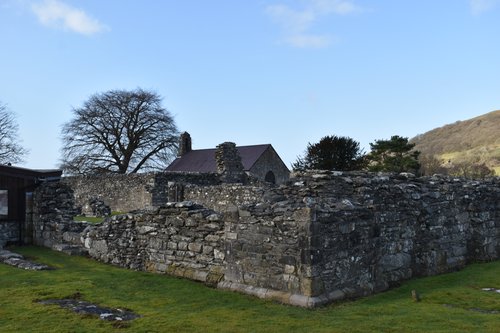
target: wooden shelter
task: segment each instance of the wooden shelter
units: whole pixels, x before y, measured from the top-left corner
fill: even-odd
[[[62,174],[62,170],[36,170],[10,166],[11,165],[0,165],[0,247],[9,243],[30,243],[32,238],[32,214],[33,192],[37,185],[43,182],[59,180]]]

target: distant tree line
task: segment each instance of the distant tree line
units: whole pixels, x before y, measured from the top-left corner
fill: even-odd
[[[72,109],[73,119],[63,125],[62,132],[62,159],[61,168],[68,174],[111,173],[134,173],[151,170],[163,170],[177,153],[178,130],[173,117],[167,109],[162,106],[162,99],[157,93],[138,88],[134,90],[112,90],[90,96],[81,107]],[[422,156],[408,138],[396,135],[370,143],[370,153],[365,153],[358,142],[349,137],[330,135],[322,138],[316,143],[308,143],[304,154],[298,157],[292,165],[293,170],[317,169],[345,171],[364,170],[376,172],[410,172],[418,175],[447,174],[452,176],[470,178],[482,178],[494,176],[495,172],[484,163],[469,160],[443,161],[431,155]],[[14,114],[0,101],[0,164],[12,164],[22,162],[28,151],[19,144],[18,129]]]
[[[300,170],[315,169],[345,171],[362,170],[377,172],[393,172],[397,173],[408,172],[418,175],[431,175],[436,173],[467,178],[482,178],[494,176],[495,172],[483,163],[457,162],[447,164],[432,156],[421,156],[420,152],[414,149],[415,144],[409,142],[409,138],[396,135],[387,140],[376,140],[370,144],[371,151],[365,155],[359,143],[350,137],[324,136],[318,143],[308,143],[304,155],[298,157],[292,165],[293,170]]]

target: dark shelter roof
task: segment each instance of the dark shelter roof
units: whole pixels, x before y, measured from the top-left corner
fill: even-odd
[[[0,175],[21,178],[27,178],[50,179],[55,179],[60,178],[62,174],[62,170],[54,169],[30,169],[1,164],[0,165]]]
[[[215,156],[216,149],[203,149],[199,150],[192,150],[180,157],[178,157],[167,167],[166,171],[191,172],[207,173],[212,172],[217,172]],[[241,157],[243,166],[245,171],[249,171],[259,158],[271,145],[269,144],[265,144],[261,145],[242,146],[236,147]]]

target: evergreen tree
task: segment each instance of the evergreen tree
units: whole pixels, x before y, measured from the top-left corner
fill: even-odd
[[[370,143],[371,151],[367,157],[368,159],[368,170],[376,172],[382,171],[387,172],[394,172],[398,173],[405,172],[418,173],[420,166],[418,159],[420,152],[413,149],[415,145],[408,142],[408,138],[395,135],[389,140],[375,140],[375,143]]]
[[[297,158],[296,162],[291,165],[294,170],[314,169],[323,170],[334,170],[345,171],[361,169],[363,165],[363,153],[358,142],[348,137],[328,136],[324,136],[319,142],[314,144],[308,143],[305,156]]]

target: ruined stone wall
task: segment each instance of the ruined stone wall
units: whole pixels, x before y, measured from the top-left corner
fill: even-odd
[[[219,281],[218,286],[301,306],[314,306],[338,299],[361,296],[384,290],[403,280],[418,276],[438,274],[459,269],[469,262],[495,260],[500,256],[500,180],[495,179],[478,182],[442,177],[416,178],[410,174],[392,175],[359,173],[323,172],[298,173],[284,186],[249,186],[233,184],[215,185],[182,185],[183,202],[165,204],[162,208],[115,217],[97,226],[72,223],[69,218],[73,207],[71,189],[48,184],[35,192],[35,239],[37,243],[54,248],[54,243],[82,247],[95,259],[129,268],[166,273],[212,283]]]
[[[58,182],[44,184],[35,190],[33,200],[33,244],[48,247],[56,250],[65,251],[71,253],[81,253],[81,234],[86,228],[91,226],[91,224],[82,222],[74,222],[72,217],[76,214],[73,190],[65,183]]]
[[[497,179],[481,182],[460,180],[444,177],[415,178],[411,175],[388,176],[357,173],[317,173],[299,180],[295,185],[313,189],[316,193],[309,199],[314,201],[315,213],[311,221],[312,237],[310,241],[310,263],[312,267],[312,295],[318,298],[314,301],[320,303],[336,299],[366,295],[383,290],[406,279],[449,272],[462,268],[467,263],[479,260],[485,261],[498,259],[500,254],[500,183]]]
[[[166,273],[212,284],[216,284],[223,276],[223,266],[225,254],[223,246],[224,236],[224,223],[221,215],[211,210],[200,207],[189,202],[170,204],[156,210],[147,212],[114,216],[102,224],[87,229],[82,235],[84,245],[91,257],[104,262],[132,269],[162,273]]]
[[[264,297],[272,297],[293,304],[313,306],[348,297],[357,297],[384,290],[409,278],[443,273],[460,269],[468,262],[494,260],[500,257],[500,180],[494,179],[480,182],[442,177],[415,178],[412,174],[391,175],[359,173],[321,172],[311,172],[296,175],[285,187],[254,187],[237,185],[220,187],[185,187],[185,197],[217,210],[226,210],[226,271],[224,280],[220,286]]]
[[[72,254],[87,254],[98,260],[127,268],[169,274],[215,284],[223,277],[224,247],[224,224],[221,214],[189,202],[168,204],[162,208],[111,217],[101,224],[93,224],[73,221],[75,203],[71,187],[64,183],[51,183],[40,186],[36,191],[34,197],[34,232],[33,239],[35,244]]]
[[[105,204],[111,207],[112,211],[126,212],[137,209],[142,209],[148,207],[152,207],[152,195],[151,191],[154,187],[155,183],[155,177],[153,173],[148,174],[136,174],[130,175],[114,174],[110,174],[83,176],[66,177],[62,180],[74,190],[76,205],[81,207],[87,204],[91,199],[96,198],[103,200]]]
[[[19,223],[17,222],[5,221],[0,221],[0,249],[4,246],[9,242],[17,242],[19,239]]]
[[[307,207],[298,193],[291,188],[268,188],[260,202],[242,204],[233,212],[226,213],[226,267],[224,280],[220,283],[219,287],[248,293],[263,298],[271,298],[285,303],[309,307],[310,299],[311,266],[307,260],[308,244],[310,233],[311,209]]]
[[[97,198],[103,200],[106,205],[110,206],[112,211],[123,212],[129,212],[135,210],[158,207],[168,202],[168,186],[169,182],[198,184],[196,185],[219,184],[220,182],[217,174],[172,173],[145,173],[141,174],[131,174],[127,175],[117,174],[77,176],[63,178],[63,182],[67,184],[73,189],[75,198],[75,205],[80,208],[89,203],[90,199]]]

